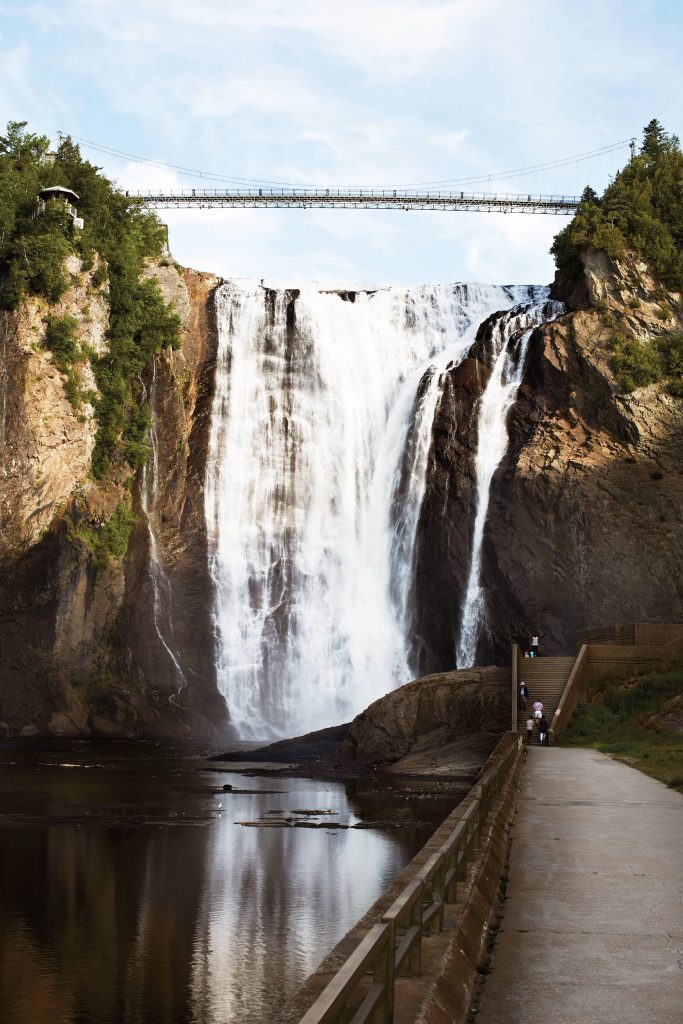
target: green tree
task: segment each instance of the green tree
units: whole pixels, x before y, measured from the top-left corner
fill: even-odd
[[[134,466],[144,461],[147,414],[142,405],[141,375],[155,351],[179,345],[179,321],[153,281],[140,279],[146,260],[160,256],[166,235],[164,225],[138,201],[119,192],[95,165],[83,159],[78,146],[69,138],[62,140],[53,159],[47,159],[49,139],[27,132],[25,122],[10,122],[0,141],[0,305],[15,309],[29,293],[41,295],[53,304],[69,285],[64,263],[69,253],[78,253],[87,268],[100,261],[93,280],[96,286],[109,281],[110,313],[108,333],[109,352],[101,358],[93,357],[93,366],[100,394],[96,409],[98,427],[93,457],[93,472],[98,478],[106,474],[113,461],[130,458]],[[50,204],[37,216],[37,194],[42,188],[54,185],[69,187],[79,196],[78,207],[86,225],[75,233],[71,219],[59,204]]]
[[[587,185],[584,189],[581,196],[581,202],[585,204],[590,203],[599,204],[599,199],[598,195],[595,191],[591,186]]]
[[[668,149],[670,142],[669,138],[663,127],[657,119],[652,119],[643,130],[643,143],[641,149],[641,153],[654,161],[664,152]]]
[[[613,258],[621,258],[627,248],[633,249],[647,261],[664,284],[676,289],[683,288],[683,157],[677,137],[668,135],[657,120],[653,119],[644,130],[641,151],[616,175],[599,200],[591,188],[585,189],[574,219],[556,237],[551,248],[558,269],[571,276],[577,276],[581,269],[580,252],[590,247],[604,251]]]

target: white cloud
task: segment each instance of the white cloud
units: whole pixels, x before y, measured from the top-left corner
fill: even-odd
[[[36,95],[31,82],[30,69],[31,47],[23,40],[17,45],[0,52],[0,60],[5,94],[4,101],[5,105],[10,99],[15,103],[32,106],[36,103]]]
[[[56,0],[51,4],[0,1],[8,30],[2,44],[11,57],[0,65],[0,110],[7,117],[30,116],[33,130],[62,130],[162,161],[237,176],[330,186],[353,184],[385,186],[471,177],[544,161],[627,137],[654,114],[678,131],[676,26],[681,20],[669,12],[665,34],[652,9],[637,4],[624,19],[621,0],[576,0],[570,7],[538,0],[349,0],[342,6],[313,0],[249,0],[248,4],[215,0]],[[253,276],[335,273],[370,279],[410,281],[473,277],[489,280],[547,280],[552,270],[547,248],[560,219],[485,215],[387,214],[267,210],[168,214],[177,257],[226,273],[241,269]],[[495,184],[496,189],[572,192],[616,169],[594,163]],[[107,160],[106,167],[124,181],[152,188],[204,183],[169,172]],[[97,163],[105,157],[84,149]]]

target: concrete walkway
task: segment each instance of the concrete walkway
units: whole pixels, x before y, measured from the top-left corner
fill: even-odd
[[[522,775],[519,807],[512,833],[510,876],[501,929],[494,949],[491,973],[486,977],[477,1022],[481,1024],[681,1024],[683,1020],[683,796],[594,750],[532,747]]]

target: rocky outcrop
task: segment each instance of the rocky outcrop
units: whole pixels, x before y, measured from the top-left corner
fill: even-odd
[[[335,761],[340,766],[348,769],[379,768],[396,773],[423,774],[437,771],[463,773],[482,763],[493,748],[501,733],[510,728],[510,669],[488,667],[435,674],[412,682],[378,700],[353,720]]]
[[[510,447],[493,480],[482,558],[482,582],[486,593],[487,625],[480,639],[478,662],[509,660],[509,644],[538,632],[547,654],[574,651],[576,630],[600,623],[631,621],[675,621],[683,618],[683,402],[669,394],[664,384],[654,384],[625,395],[615,381],[611,360],[612,344],[617,330],[648,343],[662,332],[683,330],[681,297],[666,292],[634,256],[618,265],[600,253],[585,253],[582,287],[560,297],[583,306],[534,331],[530,342],[524,379],[509,418]],[[474,514],[473,453],[476,442],[476,417],[471,413],[488,368],[476,345],[469,359],[451,372],[435,424],[425,515],[421,524],[418,570],[423,610],[420,624],[426,668],[443,665],[459,619]],[[457,422],[462,436],[454,437]]]
[[[349,729],[349,722],[339,725],[317,730],[300,736],[277,741],[254,749],[246,750],[241,749],[211,756],[208,760],[238,763],[268,763],[296,765],[302,765],[326,762],[335,756]]]
[[[96,430],[92,400],[74,410],[65,392],[65,381],[44,344],[46,314],[74,317],[82,345],[99,356],[106,351],[109,306],[106,288],[97,288],[76,257],[69,257],[70,288],[59,303],[48,308],[42,299],[30,298],[15,312],[0,313],[0,729],[10,733],[72,735],[222,734],[227,727],[227,710],[215,684],[209,572],[203,517],[202,491],[215,344],[211,302],[218,278],[177,269],[168,258],[148,268],[182,318],[182,350],[158,355],[144,384],[152,401],[156,439],[155,465],[135,474],[123,463],[101,483],[90,478],[90,465]],[[121,504],[133,512],[134,522],[126,557],[96,551],[95,540]],[[95,381],[88,362],[78,367],[81,389],[94,392]],[[182,653],[181,681],[173,661],[174,649]],[[155,473],[154,494],[148,486],[150,471]],[[149,566],[157,564],[160,576],[156,581]]]

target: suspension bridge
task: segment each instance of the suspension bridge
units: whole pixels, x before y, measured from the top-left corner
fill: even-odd
[[[217,190],[206,190],[194,189],[163,191],[126,191],[126,195],[139,199],[148,207],[157,209],[210,208],[322,208],[457,211],[572,215],[581,201],[578,196],[552,195],[483,193],[388,189],[268,189],[264,188]]]
[[[127,190],[125,195],[139,199],[146,207],[158,209],[263,208],[331,208],[417,211],[453,211],[572,216],[579,204],[580,197],[572,192],[580,191],[588,179],[605,178],[605,171],[617,171],[627,146],[632,158],[635,153],[635,139],[620,140],[591,151],[554,159],[548,162],[474,177],[402,184],[395,188],[359,186],[347,187],[322,187],[311,184],[256,179],[204,171],[151,159],[72,135],[81,145],[129,165],[138,164],[180,177],[198,179],[201,187],[161,187],[143,191]],[[550,181],[539,189],[539,175],[565,174],[574,172],[575,180],[563,195],[549,190]],[[504,191],[512,182],[518,183],[518,192]],[[494,191],[467,191],[478,186]],[[535,181],[536,187],[528,188],[527,178]],[[213,189],[204,187],[208,183],[215,184]],[[60,143],[65,135],[58,132]]]

